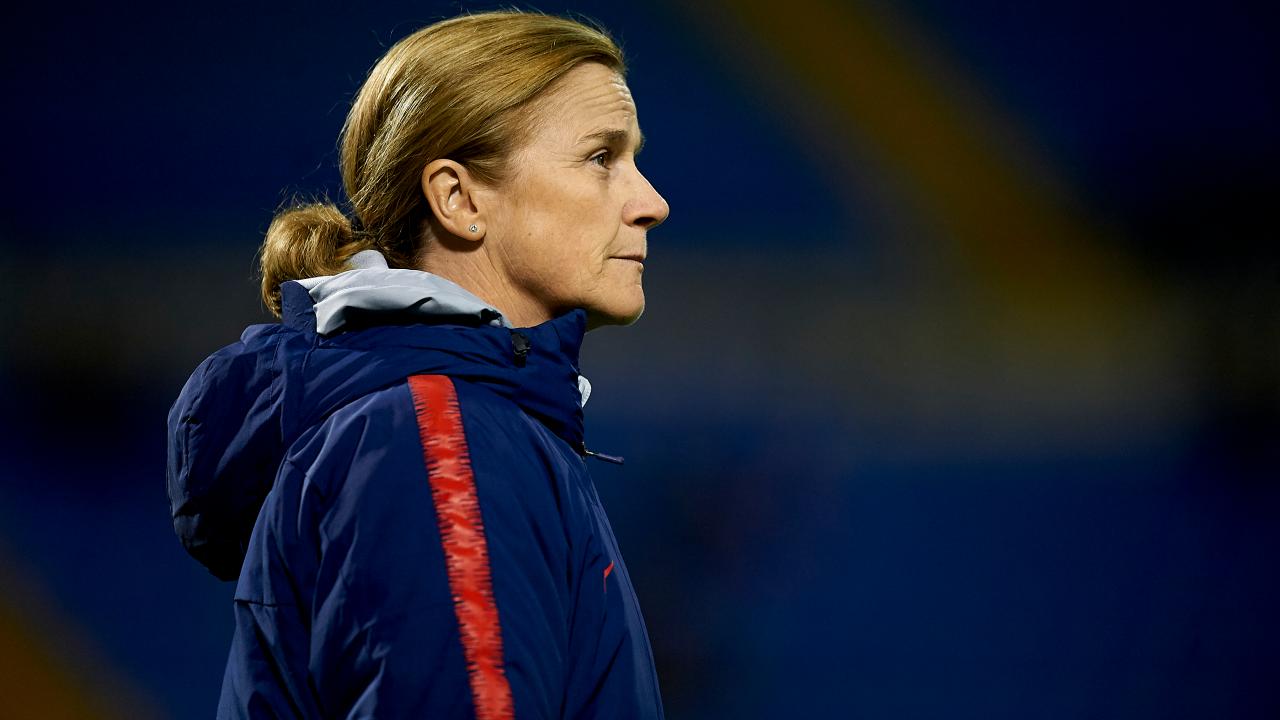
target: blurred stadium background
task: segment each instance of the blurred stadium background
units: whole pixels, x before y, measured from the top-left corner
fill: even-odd
[[[651,240],[647,314],[637,326],[590,335],[582,364],[595,389],[587,414],[590,445],[628,458],[627,466],[594,468],[640,592],[671,718],[1280,718],[1280,252],[1273,219],[1279,166],[1275,14],[1266,4],[1229,2],[749,1],[537,4],[539,10],[596,17],[623,42],[648,143],[641,165],[674,210]],[[212,716],[231,631],[230,590],[185,556],[170,528],[163,475],[165,413],[186,376],[204,356],[265,317],[252,276],[254,251],[276,205],[296,193],[340,195],[335,146],[348,101],[383,48],[422,24],[488,3],[41,4],[11,11],[4,44],[7,156],[0,174],[0,404],[0,717],[188,718]]]

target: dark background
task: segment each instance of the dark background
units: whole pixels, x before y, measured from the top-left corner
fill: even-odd
[[[669,2],[543,2],[538,9],[600,19],[624,45],[647,142],[641,167],[673,207],[669,221],[651,235],[647,314],[635,327],[592,333],[582,363],[595,388],[587,413],[589,444],[629,461],[594,469],[645,609],[671,718],[1280,718],[1280,258],[1273,221],[1279,163],[1274,11],[1231,2]],[[186,376],[203,357],[267,316],[258,303],[252,257],[275,207],[295,194],[340,196],[335,141],[351,97],[384,48],[423,24],[489,3],[72,4],[53,2],[11,12],[0,48],[6,84],[0,183],[0,716],[187,718],[212,716],[231,633],[231,590],[185,556],[170,527],[163,479],[164,415]]]

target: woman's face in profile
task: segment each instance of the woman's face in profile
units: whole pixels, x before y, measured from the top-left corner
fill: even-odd
[[[622,77],[602,64],[584,62],[562,77],[535,105],[540,118],[529,141],[512,159],[512,174],[496,195],[486,240],[495,246],[497,257],[514,288],[556,314],[578,306],[587,309],[590,326],[632,323],[644,309],[642,278],[647,250],[646,232],[668,217],[668,205],[637,168],[635,158],[642,142],[634,101]]]

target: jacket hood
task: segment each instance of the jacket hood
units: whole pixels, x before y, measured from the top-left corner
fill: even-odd
[[[354,270],[339,275],[282,283],[282,323],[250,326],[238,342],[221,349],[204,361],[186,383],[168,416],[167,486],[174,527],[187,550],[217,576],[229,580],[237,577],[254,523],[287,449],[307,430],[349,402],[417,374],[442,374],[484,386],[511,400],[575,448],[584,453],[582,405],[590,387],[578,372],[579,354],[586,327],[586,312],[578,309],[532,328],[512,329],[499,312],[451,281],[422,271],[387,269],[381,258],[360,253]]]

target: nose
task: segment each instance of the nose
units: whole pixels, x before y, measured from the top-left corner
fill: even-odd
[[[669,215],[669,206],[665,199],[661,196],[643,174],[637,169],[635,173],[637,179],[636,186],[636,193],[631,202],[627,203],[625,222],[649,230],[661,224]]]

